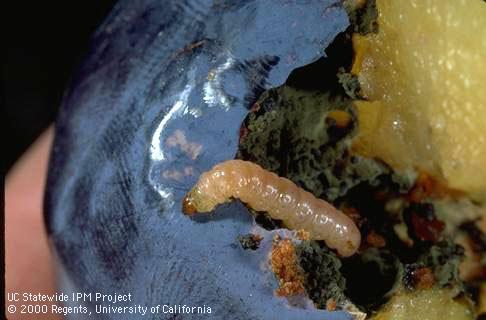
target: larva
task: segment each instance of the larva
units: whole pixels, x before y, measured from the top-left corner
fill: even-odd
[[[255,210],[267,212],[272,218],[282,220],[287,227],[295,230],[302,229],[308,231],[311,239],[322,240],[331,248],[336,249],[341,256],[352,256],[359,247],[361,238],[360,232],[352,220],[340,211],[324,200],[318,199],[308,192],[300,188],[288,179],[279,176],[262,168],[258,165],[247,161],[237,160],[229,160],[216,165],[210,170],[202,174],[197,183],[183,199],[183,212],[187,215],[192,215],[199,212],[210,212],[219,204],[226,202],[233,198],[238,198]]]

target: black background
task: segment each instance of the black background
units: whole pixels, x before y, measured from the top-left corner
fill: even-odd
[[[59,107],[63,92],[73,71],[82,60],[89,48],[91,35],[107,16],[116,1],[110,0],[99,0],[97,1],[67,1],[47,4],[42,1],[18,2],[3,8],[2,16],[4,16],[4,54],[1,73],[1,96],[4,113],[4,151],[1,158],[2,172],[6,172],[18,158],[38,136],[46,128],[54,121]]]

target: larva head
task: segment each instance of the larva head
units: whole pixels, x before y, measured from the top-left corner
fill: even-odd
[[[183,200],[182,207],[182,212],[186,215],[190,216],[198,212],[193,202],[192,196],[191,196],[189,192],[184,198]]]
[[[195,186],[191,191],[187,193],[183,200],[182,206],[182,210],[184,214],[189,216],[193,215],[197,213],[209,212],[213,210],[218,203],[217,201],[209,197],[203,193]]]

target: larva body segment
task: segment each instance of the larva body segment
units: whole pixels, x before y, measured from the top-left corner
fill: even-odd
[[[280,177],[251,162],[239,160],[229,160],[215,166],[207,172],[203,173],[197,183],[186,196],[183,203],[183,212],[188,215],[198,212],[210,212],[219,204],[226,202],[233,198],[238,198],[255,210],[267,212],[272,218],[282,220],[288,228],[297,230],[302,229],[309,232],[311,239],[324,240],[329,247],[337,250],[341,256],[351,256],[359,248],[361,237],[359,230],[351,219],[330,204],[323,200],[315,198],[312,194],[300,188],[288,179]]]

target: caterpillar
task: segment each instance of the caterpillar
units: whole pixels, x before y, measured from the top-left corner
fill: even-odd
[[[186,195],[183,200],[182,209],[183,213],[190,216],[199,213],[211,212],[217,205],[228,201],[232,198],[238,198],[254,210],[267,212],[272,218],[282,220],[287,227],[295,230],[302,229],[309,232],[311,240],[324,240],[328,247],[337,250],[338,254],[345,257],[353,255],[359,247],[361,239],[360,231],[351,219],[326,201],[317,198],[310,193],[300,188],[291,181],[266,170],[258,165],[248,161],[238,160],[229,160],[216,165],[210,170],[202,174],[196,184]]]

